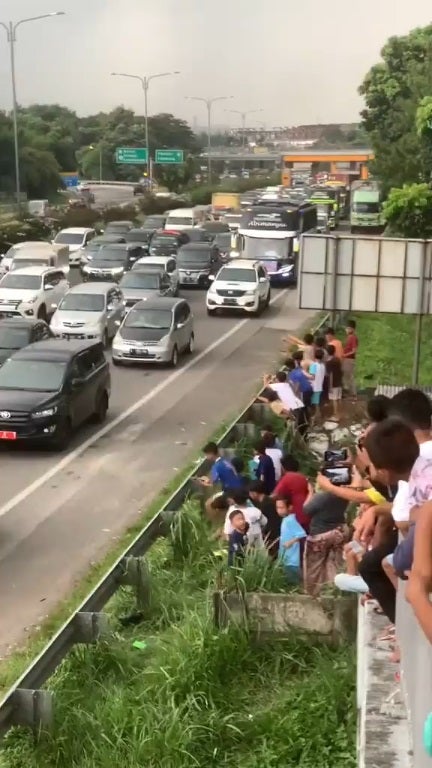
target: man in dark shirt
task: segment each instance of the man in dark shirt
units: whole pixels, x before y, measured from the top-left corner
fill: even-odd
[[[262,481],[264,485],[266,495],[270,495],[274,491],[276,484],[276,477],[275,468],[272,458],[266,454],[266,446],[265,442],[261,440],[255,446],[254,451],[258,459],[258,463],[255,471],[257,479]]]
[[[314,536],[320,534],[326,533],[346,523],[345,516],[349,501],[339,498],[328,492],[318,492],[312,498],[303,508],[304,513],[309,516],[311,520],[309,528],[309,535]]]
[[[255,505],[262,513],[267,520],[267,525],[263,532],[267,549],[270,555],[274,560],[278,556],[281,522],[281,518],[277,513],[275,500],[265,494],[265,485],[261,480],[257,480],[250,483],[249,494],[251,499]]]

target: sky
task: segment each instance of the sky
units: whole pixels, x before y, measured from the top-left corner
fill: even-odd
[[[180,75],[153,80],[149,88],[149,113],[169,112],[192,123],[205,124],[205,104],[186,100],[185,96],[233,96],[229,101],[216,103],[213,109],[213,125],[240,125],[240,116],[225,110],[264,110],[246,117],[249,126],[264,122],[267,127],[305,124],[357,121],[362,105],[357,89],[368,69],[379,60],[380,50],[389,36],[406,34],[410,29],[431,23],[431,0],[414,0],[397,4],[394,0],[329,0],[156,0],[1,0],[0,19],[4,23],[55,11],[64,11],[66,15],[24,24],[17,29],[16,56],[17,101],[24,106],[34,103],[60,103],[83,115],[109,110],[120,104],[143,113],[143,94],[139,81],[109,76],[114,70],[143,76],[179,69]],[[0,109],[10,110],[11,98],[9,49],[5,30],[0,29]]]

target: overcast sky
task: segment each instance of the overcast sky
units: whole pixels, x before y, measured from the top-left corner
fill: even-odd
[[[204,105],[185,101],[184,95],[210,96],[233,95],[231,102],[214,106],[214,123],[238,124],[239,116],[225,113],[224,108],[243,110],[264,109],[264,113],[248,116],[251,125],[261,120],[269,126],[322,122],[350,122],[357,119],[361,104],[357,88],[367,70],[378,60],[380,49],[390,35],[407,33],[412,28],[430,23],[432,0],[414,0],[398,3],[393,0],[363,0],[357,3],[346,0],[197,0],[3,0],[0,4],[0,19],[5,22],[59,10],[65,11],[67,15],[22,25],[17,31],[16,60],[18,102],[24,105],[32,103],[62,103],[83,115],[109,109],[121,104],[142,112],[143,98],[138,81],[109,77],[112,70],[142,75],[180,69],[180,76],[153,81],[149,95],[149,113],[165,111],[193,122],[195,116],[201,126],[204,122]],[[5,32],[0,29],[0,108],[9,109],[11,104],[9,54]]]

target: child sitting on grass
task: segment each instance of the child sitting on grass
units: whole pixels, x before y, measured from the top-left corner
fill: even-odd
[[[298,585],[301,581],[301,562],[300,541],[306,538],[306,533],[298,522],[295,515],[292,510],[292,500],[290,496],[286,495],[283,497],[276,497],[276,510],[278,514],[282,519],[279,544],[279,559],[283,567],[285,574],[288,583]]]
[[[249,526],[242,511],[238,509],[236,509],[229,513],[229,519],[232,529],[228,539],[228,567],[242,567],[248,543],[248,532]]]

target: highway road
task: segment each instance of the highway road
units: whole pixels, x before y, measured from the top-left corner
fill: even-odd
[[[138,514],[161,490],[177,471],[186,465],[220,423],[234,416],[256,389],[257,380],[276,360],[282,334],[298,328],[309,314],[296,308],[296,296],[294,291],[273,291],[273,305],[261,318],[225,317],[210,318],[206,315],[203,292],[187,291],[196,320],[195,331],[197,350],[192,357],[183,359],[178,369],[128,368],[112,369],[112,395],[108,422],[103,428],[87,426],[77,434],[68,453],[59,454],[4,445],[0,447],[1,476],[0,493],[0,656],[22,639],[26,628],[39,623],[96,559],[111,546],[120,533],[137,519]]]
[[[132,204],[135,200],[133,193],[133,187],[129,186],[124,187],[116,185],[90,185],[90,188],[95,197],[94,207],[100,209],[112,206]]]

